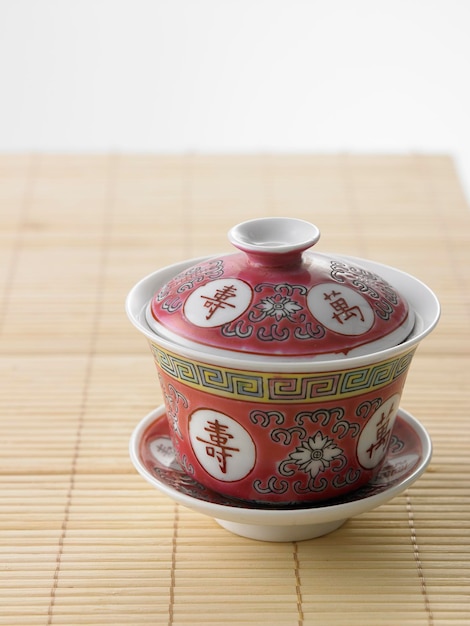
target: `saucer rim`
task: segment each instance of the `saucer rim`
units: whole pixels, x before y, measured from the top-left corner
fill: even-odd
[[[191,509],[214,518],[243,524],[274,525],[278,526],[293,525],[318,524],[351,517],[376,508],[404,491],[422,475],[429,464],[432,456],[432,441],[425,427],[410,413],[400,407],[396,419],[404,420],[411,428],[420,441],[423,450],[415,468],[405,477],[379,493],[366,496],[357,500],[329,505],[285,509],[277,508],[270,509],[251,507],[239,507],[211,502],[183,493],[152,475],[142,461],[139,453],[141,438],[152,423],[164,417],[166,410],[165,405],[160,405],[147,414],[138,424],[132,433],[129,443],[129,452],[133,465],[141,476],[149,483],[175,501]]]

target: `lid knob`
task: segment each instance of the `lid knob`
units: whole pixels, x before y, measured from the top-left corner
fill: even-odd
[[[233,245],[247,254],[251,263],[258,265],[277,266],[299,264],[302,258],[302,252],[315,244],[320,239],[320,231],[316,226],[304,220],[283,217],[259,218],[243,222],[232,228],[227,235]]]

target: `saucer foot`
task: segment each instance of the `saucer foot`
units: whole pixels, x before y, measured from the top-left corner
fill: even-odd
[[[241,523],[215,518],[215,521],[221,526],[234,534],[247,538],[261,541],[276,542],[285,542],[300,541],[317,538],[335,531],[345,523],[348,519],[335,520],[322,523],[289,526],[283,525],[261,525]]]

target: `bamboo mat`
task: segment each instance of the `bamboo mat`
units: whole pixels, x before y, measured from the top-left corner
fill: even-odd
[[[470,623],[470,373],[470,214],[450,158],[441,155],[371,156],[133,156],[129,155],[65,156],[35,154],[0,156],[0,444],[0,625],[159,624],[169,625],[246,624],[294,626],[320,625],[462,625]],[[392,264],[421,278],[437,292],[444,310],[438,329],[419,346],[401,405],[421,421],[433,438],[434,457],[426,473],[406,492],[374,510],[355,517],[331,535],[306,542],[275,544],[243,539],[224,530],[212,520],[179,505],[141,480],[128,458],[128,440],[136,424],[162,401],[147,343],[128,322],[124,312],[124,297],[136,281],[158,267],[196,256],[230,251],[226,230],[246,218],[287,214],[315,222],[323,232],[318,250],[350,254]]]

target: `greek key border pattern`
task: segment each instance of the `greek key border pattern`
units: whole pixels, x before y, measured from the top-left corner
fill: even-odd
[[[202,362],[190,361],[162,349],[157,345],[150,343],[151,348],[156,364],[165,374],[187,386],[224,397],[255,402],[267,402],[274,401],[279,403],[294,401],[300,403],[323,402],[337,399],[341,397],[351,397],[361,394],[366,390],[373,391],[383,388],[405,374],[411,362],[415,349],[392,359],[373,365],[346,370],[335,371],[318,374],[272,374],[260,372],[250,372],[210,365]]]

